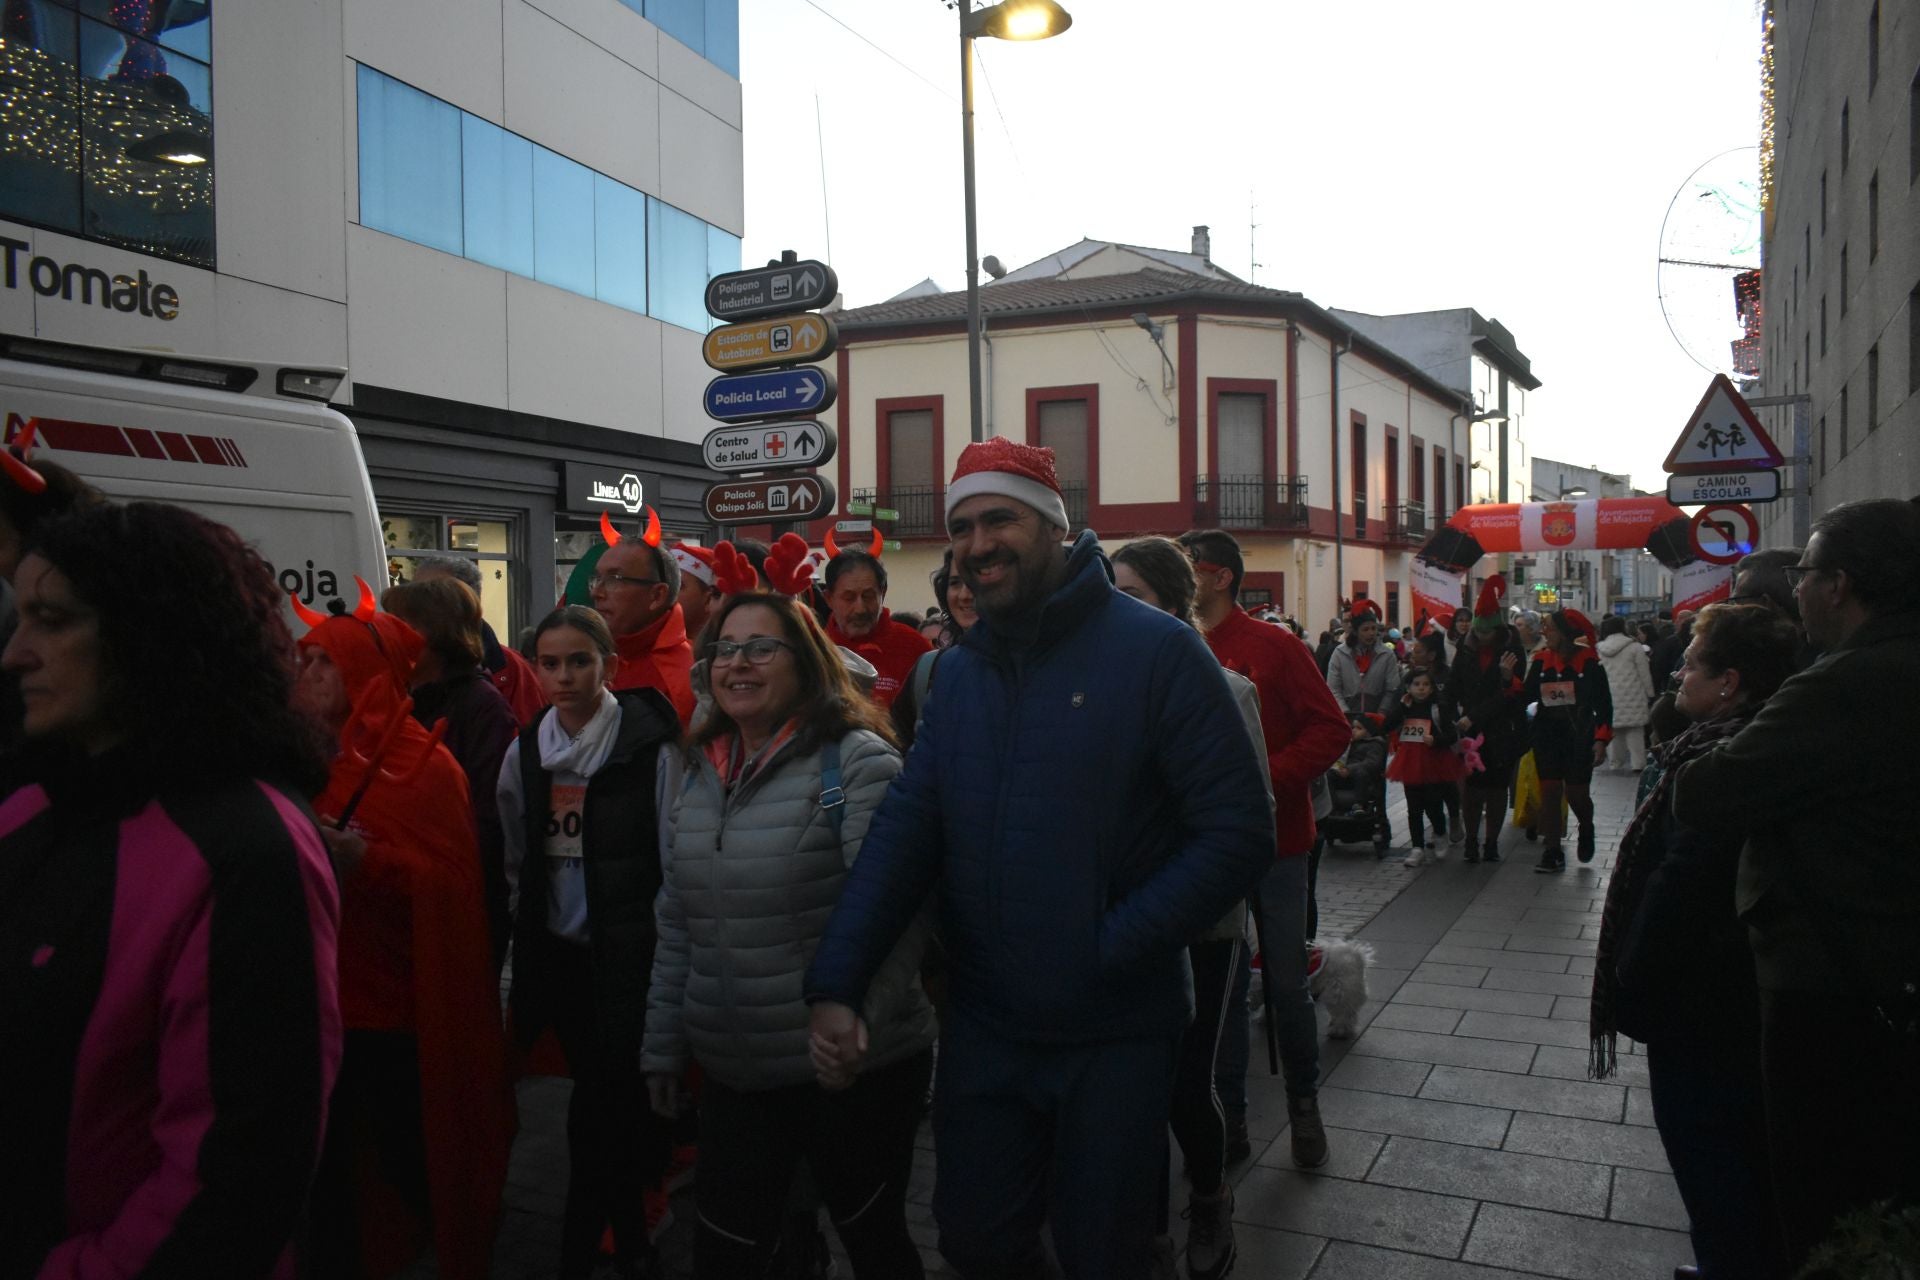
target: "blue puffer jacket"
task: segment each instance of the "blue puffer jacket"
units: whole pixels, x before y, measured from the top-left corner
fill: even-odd
[[[1221,669],[1195,630],[1116,591],[1095,536],[1086,531],[1073,546],[1066,580],[1026,635],[1012,637],[983,619],[944,659],[914,747],[875,817],[807,975],[807,996],[862,1007],[867,985],[929,892],[937,887],[954,1010],[1011,1039],[1069,1044],[1179,1032],[1191,1018],[1191,988],[1183,948],[1250,891],[1274,857],[1275,835],[1262,772]]]

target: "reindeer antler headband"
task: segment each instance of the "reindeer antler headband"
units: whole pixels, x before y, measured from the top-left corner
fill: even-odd
[[[804,538],[794,533],[787,533],[776,542],[766,558],[765,567],[766,576],[771,586],[777,591],[788,596],[798,597],[807,593],[813,578],[813,567],[810,560],[811,548]]]

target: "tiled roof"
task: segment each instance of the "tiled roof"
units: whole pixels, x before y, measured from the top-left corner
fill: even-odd
[[[1217,280],[1177,271],[1145,270],[1124,274],[1083,278],[996,282],[980,289],[981,310],[984,316],[1026,316],[1128,304],[1213,301],[1296,303],[1304,300],[1302,294],[1233,281]],[[898,325],[933,324],[965,320],[966,296],[964,290],[890,301],[835,313],[834,320],[842,332]]]

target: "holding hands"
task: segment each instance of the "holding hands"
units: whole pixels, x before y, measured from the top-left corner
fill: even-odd
[[[862,1067],[869,1041],[867,1024],[849,1006],[824,999],[811,1005],[809,1052],[819,1085],[824,1089],[837,1090],[849,1087]]]

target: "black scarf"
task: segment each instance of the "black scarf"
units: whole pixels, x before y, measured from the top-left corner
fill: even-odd
[[[1659,772],[1625,834],[1610,879],[1602,915],[1591,995],[1589,1077],[1598,1081],[1617,1070],[1617,1026],[1614,1007],[1618,991],[1616,969],[1619,949],[1628,925],[1639,908],[1649,878],[1664,846],[1650,838],[1666,815],[1673,779],[1681,766],[1712,751],[1730,739],[1750,722],[1759,708],[1749,707],[1727,716],[1696,722],[1653,752]]]

